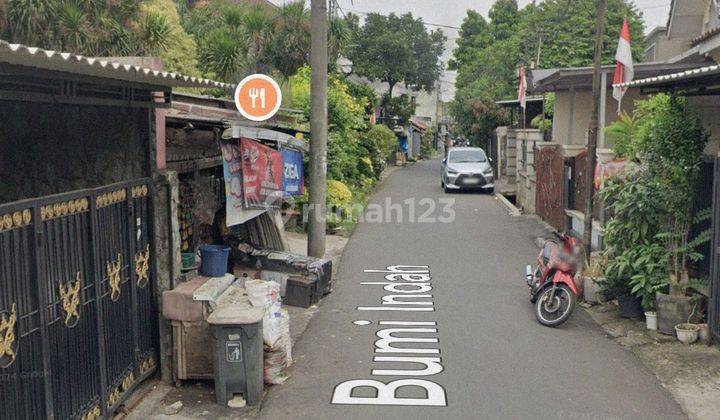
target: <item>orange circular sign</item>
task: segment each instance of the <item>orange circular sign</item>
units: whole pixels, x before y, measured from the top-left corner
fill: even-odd
[[[282,101],[282,94],[279,86],[271,77],[261,74],[254,74],[243,79],[237,86],[234,97],[236,106],[239,112],[246,118],[253,121],[264,121],[274,116],[279,109]]]

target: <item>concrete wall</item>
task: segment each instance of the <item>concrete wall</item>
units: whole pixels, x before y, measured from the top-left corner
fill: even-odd
[[[517,130],[508,130],[508,139],[513,133],[516,139],[516,181],[517,189],[516,200],[518,207],[528,214],[535,214],[535,200],[536,180],[534,164],[534,150],[536,143],[543,143],[543,135],[540,130],[532,129],[523,130],[519,129]]]
[[[707,0],[675,0],[671,11],[667,33],[669,39],[676,40],[689,40],[701,34],[703,27],[703,21],[707,8]]]
[[[691,38],[686,34],[676,33],[676,38],[669,38],[667,29],[654,31],[646,38],[645,61],[650,62],[665,61],[677,56],[686,51],[691,47]]]
[[[556,92],[553,119],[553,129],[552,138],[553,142],[565,145],[587,145],[587,132],[593,108],[592,91],[588,90],[564,90]],[[605,127],[617,119],[618,102],[612,97],[612,90],[608,88],[605,103]],[[630,89],[623,98],[622,107],[624,112],[632,113],[635,100],[642,98],[638,89]],[[612,140],[604,137],[604,133],[599,133],[598,142],[598,148],[612,148]]]
[[[0,185],[0,202],[6,202],[104,185],[131,179],[149,176],[148,152],[149,132],[149,113],[148,109],[6,101],[0,101]]]

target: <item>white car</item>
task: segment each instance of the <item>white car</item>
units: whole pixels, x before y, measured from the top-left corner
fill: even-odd
[[[443,169],[441,185],[446,193],[455,190],[476,190],[488,192],[494,192],[494,175],[490,160],[481,148],[471,147],[455,147],[450,149],[447,156],[443,161]]]

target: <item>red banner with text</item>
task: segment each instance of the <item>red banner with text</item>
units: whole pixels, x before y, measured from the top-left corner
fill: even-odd
[[[242,165],[243,192],[246,208],[278,208],[281,204],[283,193],[283,160],[280,152],[249,138],[241,138]]]

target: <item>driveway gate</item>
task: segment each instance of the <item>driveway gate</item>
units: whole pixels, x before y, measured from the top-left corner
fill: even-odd
[[[564,197],[565,185],[565,179],[564,158],[561,152],[555,147],[541,147],[535,153],[536,191],[536,213],[544,220],[559,231],[565,231],[565,201]]]
[[[96,188],[0,205],[0,402],[0,419],[94,419],[114,411],[133,387],[155,371],[157,344],[157,315],[154,285],[153,242],[150,183],[148,178]]]
[[[713,216],[712,220],[713,232],[713,237],[711,250],[710,281],[709,324],[710,332],[714,343],[720,343],[720,158],[716,158],[714,163],[713,200]]]

